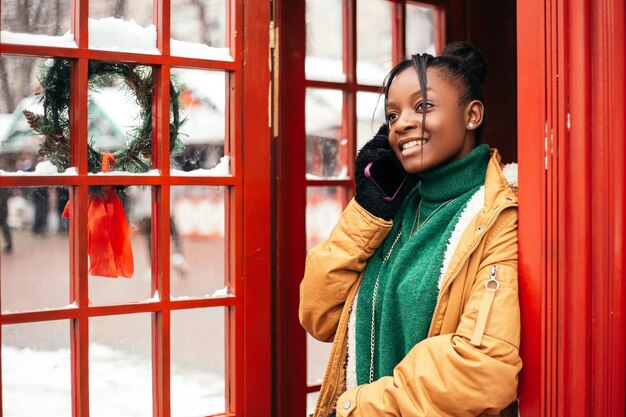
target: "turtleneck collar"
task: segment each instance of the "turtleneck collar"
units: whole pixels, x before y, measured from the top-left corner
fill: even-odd
[[[418,191],[420,195],[424,200],[437,202],[444,201],[457,197],[478,186],[484,184],[487,166],[490,158],[490,147],[486,144],[482,144],[473,149],[472,151],[460,159],[422,172],[417,175],[420,181],[418,187]]]

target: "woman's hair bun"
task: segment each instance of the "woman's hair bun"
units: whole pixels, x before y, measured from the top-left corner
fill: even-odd
[[[454,42],[447,45],[443,50],[441,55],[456,58],[461,62],[465,70],[476,77],[480,84],[484,83],[487,73],[487,64],[482,54],[470,44],[466,42]]]

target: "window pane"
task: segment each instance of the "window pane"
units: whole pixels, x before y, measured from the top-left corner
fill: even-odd
[[[307,386],[321,385],[332,346],[332,343],[325,343],[317,340],[307,333]]]
[[[322,178],[347,178],[347,169],[348,143],[342,123],[343,101],[342,92],[334,90],[307,89],[306,98],[306,137],[307,159],[307,178],[311,179]]]
[[[194,171],[193,175],[229,175],[229,166],[227,158],[222,160],[224,156],[224,150],[226,119],[226,73],[219,71],[180,69],[172,69],[172,76],[182,87],[181,97],[182,113],[185,121],[181,129],[181,133],[184,146],[181,152],[173,157],[172,167],[172,175],[189,175],[182,172]],[[216,167],[219,163],[219,168],[211,171],[206,170]]]
[[[95,49],[159,54],[156,45],[156,29],[153,23],[153,0],[135,0],[131,1],[121,0],[89,0],[89,47]]]
[[[306,0],[306,58],[305,63],[307,79],[329,81],[346,82],[346,77],[343,62],[343,29],[342,0]]]
[[[90,207],[88,211],[88,219],[91,224],[90,237],[90,247],[92,252],[89,256],[89,299],[94,304],[109,304],[147,300],[152,297],[151,291],[150,254],[151,191],[149,187],[133,187],[127,188],[121,199],[115,190],[92,187],[90,191]],[[121,238],[125,222],[130,240],[130,251],[122,249]],[[107,203],[107,216],[103,216],[104,205],[103,200]]]
[[[71,10],[71,0],[50,0],[35,2],[27,0],[1,0],[1,26],[0,41],[3,43],[49,45],[72,47],[76,47],[73,35],[70,31],[71,26],[70,14]]]
[[[346,204],[352,196],[352,191],[343,187],[308,187],[307,192],[306,221],[307,245],[307,250],[329,237],[330,233],[337,223]]]
[[[68,321],[50,321],[46,322],[14,325],[6,325],[2,327],[2,413],[3,417],[46,416],[71,416],[71,388],[69,326]]]
[[[221,308],[199,309],[172,311],[171,316],[171,395],[172,417],[201,417],[226,411],[225,398],[225,310]]]
[[[226,17],[226,0],[171,0],[171,55],[213,59],[230,60],[230,54],[227,48]]]
[[[129,416],[152,416],[152,371],[151,348],[151,317],[149,313],[91,318],[89,324],[89,396],[91,417]]]
[[[151,146],[151,125],[147,123],[147,128],[142,127],[149,119],[146,113],[151,111],[152,106],[145,98],[145,90],[140,93],[134,92],[121,75],[110,75],[114,72],[132,70],[134,74],[142,79],[149,86],[152,82],[152,72],[149,66],[133,66],[121,64],[116,65],[96,62],[92,62],[89,69],[100,75],[90,77],[93,81],[98,80],[102,85],[97,89],[91,88],[89,92],[88,115],[88,138],[94,149],[100,153],[112,153],[115,158],[115,163],[111,170],[135,172],[145,172],[151,169],[150,155],[131,150],[141,143],[145,146]],[[100,167],[103,163],[100,157],[90,161],[90,172],[101,171]]]
[[[23,112],[27,110],[40,117],[45,113],[42,102],[43,95],[37,95],[41,87],[37,77],[47,69],[53,61],[40,58],[18,57],[3,55],[0,58],[0,79],[8,79],[8,85],[0,90],[0,170],[10,173],[20,171],[42,174],[54,174],[58,172],[54,166],[38,153],[38,148],[43,138],[41,134],[33,130]],[[57,121],[63,127],[58,131],[66,141],[69,137],[68,117],[66,112],[62,112]],[[56,155],[69,157],[69,150],[63,153],[50,151],[45,155]],[[53,117],[49,115],[50,123],[54,122]]]
[[[406,8],[406,54],[409,56],[418,53],[428,53],[433,55],[436,53],[435,48],[434,16],[436,11],[432,8],[426,7],[415,4],[407,3]]]
[[[226,189],[222,187],[190,186],[177,186],[171,188],[171,211],[170,228],[172,254],[170,259],[171,283],[171,293],[173,297],[224,295],[228,294],[227,281],[225,274],[225,261],[227,254],[224,237],[226,212],[225,207]]]
[[[385,122],[384,101],[384,94],[361,92],[357,92],[357,151],[377,133],[380,126]]]
[[[67,187],[31,187],[11,188],[1,187],[0,192],[0,223],[2,227],[2,254],[0,254],[1,302],[3,311],[21,311],[65,307],[69,301],[69,252],[68,221],[61,216],[69,195]],[[41,267],[45,264],[45,272]]]
[[[384,78],[392,66],[392,13],[394,2],[383,0],[357,0],[357,83],[381,86]]]
[[[319,390],[318,392],[308,393],[307,396],[307,416],[311,415],[315,410],[315,408],[319,395]]]

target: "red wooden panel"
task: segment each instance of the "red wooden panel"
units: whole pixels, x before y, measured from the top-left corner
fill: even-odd
[[[270,264],[272,227],[271,208],[271,161],[270,100],[269,43],[270,9],[268,2],[258,0],[247,2],[245,13],[236,15],[243,18],[243,31],[246,35],[243,41],[243,77],[238,99],[242,105],[243,120],[238,118],[234,137],[239,137],[238,133],[241,128],[244,160],[240,162],[243,173],[243,199],[239,201],[243,208],[243,223],[238,231],[243,231],[243,241],[237,234],[234,238],[243,244],[237,248],[243,265],[241,278],[245,278],[243,292],[243,321],[238,323],[239,329],[243,329],[243,349],[238,359],[243,375],[238,373],[237,396],[237,414],[245,416],[262,415],[272,415],[272,351],[271,334],[272,330],[271,309],[272,292]]]
[[[306,411],[306,342],[305,333],[298,320],[299,284],[303,275],[306,248],[305,227],[306,190],[305,185],[305,53],[305,1],[280,1],[277,13],[279,68],[278,88],[279,106],[279,135],[276,139],[276,264],[275,316],[276,320],[276,343],[275,347],[276,369],[276,380],[274,386],[276,401],[275,415],[283,417],[304,416]]]
[[[520,409],[522,416],[546,416],[545,403],[545,358],[543,353],[546,343],[544,338],[546,275],[545,267],[546,259],[546,219],[545,215],[546,203],[545,153],[546,109],[545,49],[544,10],[541,2],[517,2],[518,72],[518,119],[525,121],[518,124],[519,150],[519,268],[520,302],[522,310],[522,339],[521,353],[524,363],[519,385]]]

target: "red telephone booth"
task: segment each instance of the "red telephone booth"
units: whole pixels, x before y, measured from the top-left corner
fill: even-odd
[[[0,416],[55,415],[82,417],[101,415],[208,416],[305,416],[313,410],[329,347],[306,336],[298,321],[299,286],[307,249],[326,236],[353,193],[353,157],[382,121],[380,98],[382,79],[392,64],[411,52],[439,52],[448,41],[469,40],[483,52],[490,66],[485,92],[489,113],[485,141],[500,150],[505,162],[519,162],[519,253],[523,367],[519,391],[521,416],[625,416],[626,375],[624,283],[624,175],[626,100],[626,7],[623,0],[178,0],[0,0],[0,199],[0,214],[12,241],[0,255]],[[89,239],[94,189],[126,188],[122,198],[135,262],[132,278],[104,278],[90,272]],[[69,141],[69,170],[52,170],[36,152],[41,138],[21,112],[44,114],[37,69],[62,62],[67,69],[63,133]],[[150,152],[133,153],[146,167],[138,172],[93,169],[92,148],[102,153],[128,149],[128,132],[144,121],[149,127]],[[131,69],[149,86],[135,91],[110,74],[96,81],[90,77],[95,64]],[[181,132],[183,148],[170,148],[170,139]],[[178,122],[172,110],[176,101],[185,112]],[[134,99],[149,94],[145,113]],[[67,205],[69,221],[59,215]]]

